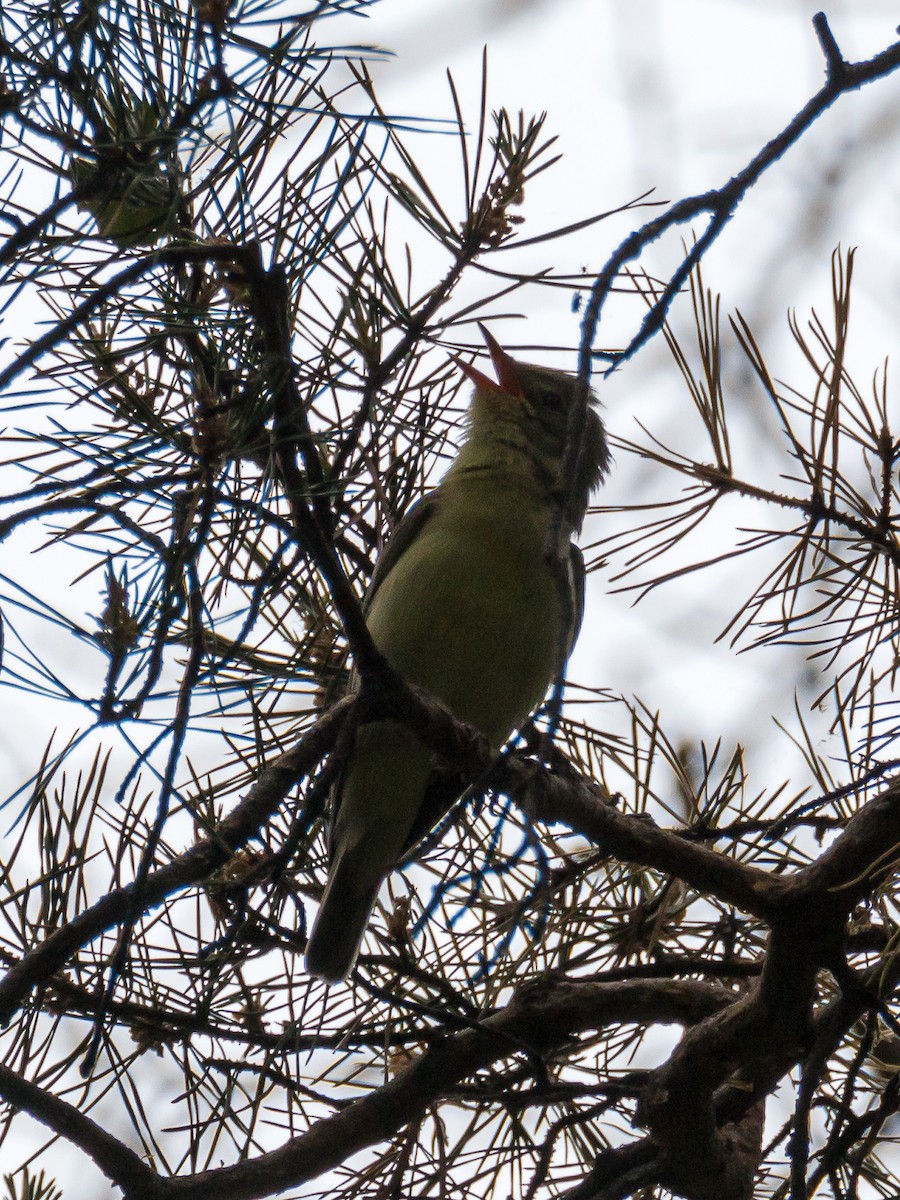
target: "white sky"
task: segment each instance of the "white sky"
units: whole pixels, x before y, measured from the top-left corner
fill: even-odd
[[[548,131],[559,134],[564,160],[529,190],[524,209],[527,235],[619,205],[650,188],[670,200],[722,183],[784,125],[823,82],[823,60],[810,22],[818,4],[776,0],[381,0],[367,21],[344,19],[323,28],[334,41],[371,42],[397,51],[394,61],[371,66],[386,111],[452,116],[445,71],[449,68],[475,116],[483,44],[488,45],[490,105],[549,112]],[[748,317],[778,376],[805,382],[798,353],[788,347],[786,309],[829,311],[830,256],[836,244],[860,246],[852,346],[863,384],[896,345],[900,244],[897,218],[900,123],[899,75],[842,100],[767,177],[736,217],[706,262],[706,282]],[[794,651],[764,651],[739,656],[712,641],[749,585],[747,563],[689,579],[633,608],[628,597],[611,593],[607,571],[593,575],[584,631],[569,674],[576,680],[642,699],[667,722],[674,737],[753,741],[770,735],[772,713],[790,724],[799,660]],[[601,390],[609,430],[618,437],[636,437],[635,418],[667,437],[690,419],[684,389],[660,341]],[[900,6],[883,0],[845,0],[826,9],[833,31],[847,58],[869,57],[894,39]],[[499,322],[491,328],[505,343],[576,345],[579,324],[562,292],[558,300],[537,288],[519,301],[528,323]],[[49,726],[26,738],[14,713],[37,714],[5,691],[0,698],[7,715],[0,759],[16,770],[45,741]],[[569,248],[572,269],[598,270],[632,222],[594,226]],[[620,454],[603,498],[613,505],[661,484]],[[103,1195],[76,1154],[77,1178],[65,1179],[67,1200]],[[753,411],[735,429],[753,443],[747,459],[766,454]],[[641,265],[660,274],[678,246],[677,239],[648,256]],[[441,170],[442,139],[422,137],[419,148]],[[601,344],[626,333],[634,307],[601,334]],[[784,767],[759,755],[760,774],[771,783]],[[602,516],[585,531],[587,540],[603,535]],[[736,388],[744,385],[736,362],[727,376]],[[682,332],[690,329],[686,308],[674,318]],[[717,535],[730,537],[726,508]],[[455,153],[447,185],[459,179]]]
[[[811,20],[820,5],[779,0],[446,0],[383,0],[367,21],[345,20],[340,34],[393,48],[397,59],[371,68],[386,111],[451,115],[445,68],[476,112],[483,45],[489,48],[489,104],[549,113],[547,131],[559,135],[564,160],[529,188],[524,208],[526,236],[616,206],[652,187],[666,201],[722,184],[778,132],[824,81],[824,65]],[[786,311],[830,313],[830,256],[836,245],[859,245],[851,334],[852,356],[863,388],[895,344],[898,252],[897,220],[900,75],[843,98],[763,179],[707,258],[706,285],[722,293],[724,312],[738,308],[749,320],[776,376],[803,386],[810,382],[787,334]],[[611,594],[602,568],[591,580],[591,604],[569,675],[578,681],[639,697],[661,713],[672,734],[695,740],[771,738],[770,713],[796,727],[791,715],[801,662],[797,651],[766,650],[738,656],[713,640],[750,584],[752,561],[691,578],[632,608],[628,597]],[[692,421],[684,389],[660,339],[600,390],[612,435],[635,437],[637,418],[665,438]],[[579,318],[571,313],[567,297],[536,289],[516,300],[529,321],[492,323],[492,331],[507,344],[576,344]],[[825,13],[847,59],[867,58],[892,42],[900,10],[895,3],[854,1],[829,5]],[[597,270],[635,219],[631,217],[587,229],[568,248],[571,269]],[[667,484],[620,455],[600,502],[622,503]],[[769,452],[759,441],[759,397],[747,393],[748,417],[734,420],[739,470]],[[634,332],[635,306],[612,305],[598,344],[607,345]],[[660,274],[673,262],[683,231],[646,255],[641,265]],[[725,362],[735,408],[747,383],[737,357]],[[738,513],[724,506],[717,536],[727,538]],[[688,303],[673,315],[677,329],[689,340]],[[422,152],[437,162],[444,148],[436,137]],[[600,516],[585,532],[588,540],[605,532]]]

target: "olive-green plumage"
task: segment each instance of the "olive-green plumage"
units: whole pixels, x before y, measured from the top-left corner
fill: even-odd
[[[577,635],[583,606],[583,564],[571,537],[580,529],[592,490],[598,485],[610,459],[602,423],[594,408],[587,409],[577,470],[569,486],[561,477],[569,415],[576,392],[576,378],[556,370],[516,362],[483,330],[500,381],[496,383],[469,366],[459,364],[475,384],[466,438],[441,483],[406,513],[379,559],[366,601],[367,621],[375,643],[396,670],[443,701],[457,717],[477,727],[498,749],[538,704],[563,667]],[[448,777],[435,772],[429,750],[399,723],[383,721],[363,726],[333,794],[330,877],[307,945],[307,969],[329,982],[344,978],[352,968],[381,883],[409,846],[425,834],[455,797],[447,793]],[[548,538],[558,525],[557,566],[548,561]]]

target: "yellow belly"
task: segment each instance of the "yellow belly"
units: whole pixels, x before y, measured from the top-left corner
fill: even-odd
[[[539,522],[527,523],[517,511],[504,519],[488,505],[471,510],[457,505],[451,513],[436,513],[392,569],[376,593],[368,613],[368,624],[377,645],[400,674],[441,698],[458,717],[478,727],[498,747],[541,700],[553,678],[560,654],[562,610],[557,582],[544,561],[544,530]]]

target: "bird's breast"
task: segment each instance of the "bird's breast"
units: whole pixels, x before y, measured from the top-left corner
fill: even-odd
[[[564,641],[562,625],[568,614],[559,587],[568,585],[545,561],[545,543],[549,522],[545,511],[528,512],[520,497],[505,495],[442,504],[383,580],[371,603],[367,619],[374,639],[391,664],[406,678],[440,697],[460,719],[471,722],[499,747],[543,697],[553,679]]]

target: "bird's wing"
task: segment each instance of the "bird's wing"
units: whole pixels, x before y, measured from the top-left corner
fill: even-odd
[[[437,503],[434,492],[430,492],[414,503],[406,512],[392,533],[379,554],[363,603],[363,610],[367,612],[378,590],[398,562],[420,534],[436,511]],[[342,798],[345,768],[342,768],[331,789],[331,811],[329,823],[329,854],[334,855],[334,837],[335,825]],[[359,680],[354,666],[350,674],[349,689],[351,693],[358,687]],[[416,840],[427,831],[430,825],[422,829]],[[438,811],[434,819],[438,820],[442,812]],[[443,810],[450,806],[446,803]]]
[[[378,558],[372,578],[364,600],[364,609],[368,609],[377,591],[395,565],[420,534],[437,509],[436,491],[432,491],[413,504],[407,511],[385,544]]]
[[[571,615],[571,623],[565,647],[565,660],[559,666],[559,674],[564,671],[565,665],[578,637],[583,619],[585,603],[585,570],[583,554],[578,546],[574,543],[570,543],[569,554],[570,592],[572,610]]]
[[[379,554],[370,583],[363,601],[363,611],[367,612],[377,591],[397,563],[419,535],[436,510],[435,492],[429,492],[410,507],[401,519]],[[332,791],[333,796],[331,822],[332,827],[340,803],[342,774],[338,776]],[[349,676],[348,693],[354,692],[360,682],[354,665]]]

